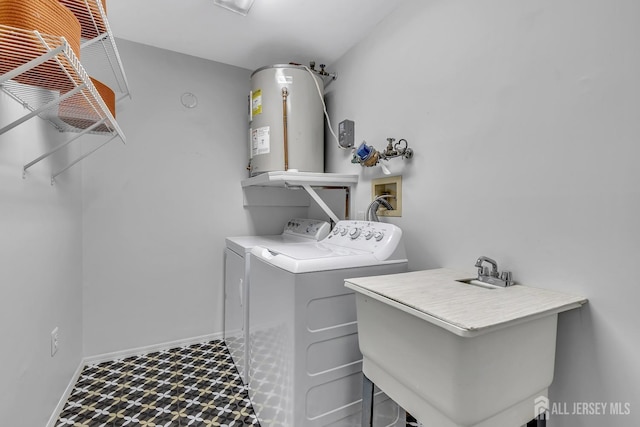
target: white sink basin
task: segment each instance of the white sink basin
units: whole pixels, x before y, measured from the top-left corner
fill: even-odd
[[[359,343],[363,358],[363,372],[384,392],[423,423],[440,427],[474,426],[481,427],[508,427],[521,426],[534,418],[534,400],[540,396],[547,396],[547,390],[553,379],[557,318],[559,312],[579,307],[586,302],[584,298],[518,285],[502,289],[488,289],[457,282],[466,276],[450,270],[439,269],[369,278],[347,279],[346,286],[356,291]]]

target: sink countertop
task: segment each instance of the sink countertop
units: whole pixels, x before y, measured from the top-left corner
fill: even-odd
[[[521,285],[515,285],[504,288],[489,289],[457,281],[470,279],[469,274],[447,269],[435,269],[396,274],[346,279],[345,286],[355,291],[385,303],[437,325],[463,337],[470,337],[515,324],[577,308],[586,303],[587,299],[583,297],[545,289]]]

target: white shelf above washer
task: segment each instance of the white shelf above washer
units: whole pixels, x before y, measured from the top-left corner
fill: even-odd
[[[282,187],[286,188],[295,187],[300,187],[304,185],[308,185],[315,188],[328,188],[333,187],[348,188],[358,182],[358,174],[321,173],[280,171],[264,172],[259,175],[246,179],[242,181],[242,187],[258,186],[263,187]]]
[[[259,175],[243,180],[241,184],[244,191],[245,201],[245,206],[252,204],[259,204],[270,205],[274,204],[270,202],[264,203],[249,203],[247,191],[253,187],[268,187],[276,189],[304,189],[318,204],[322,209],[334,222],[338,222],[339,218],[329,207],[316,192],[315,189],[341,189],[345,191],[345,209],[346,217],[349,218],[350,204],[350,195],[352,186],[358,183],[358,175],[354,174],[322,173],[302,172],[280,171],[264,172]],[[297,198],[293,195],[291,206],[300,206]]]

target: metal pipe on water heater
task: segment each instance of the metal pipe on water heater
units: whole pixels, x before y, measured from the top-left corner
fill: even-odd
[[[282,90],[283,115],[283,134],[284,166],[284,170],[286,171],[289,169],[288,164],[288,134],[287,111],[287,105],[288,91],[286,87],[283,87]]]

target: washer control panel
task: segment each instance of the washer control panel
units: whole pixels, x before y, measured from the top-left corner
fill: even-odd
[[[337,223],[332,231],[322,242],[364,251],[378,253],[382,255],[392,252],[400,245],[402,245],[402,230],[393,224],[377,222],[348,220],[344,220]]]

